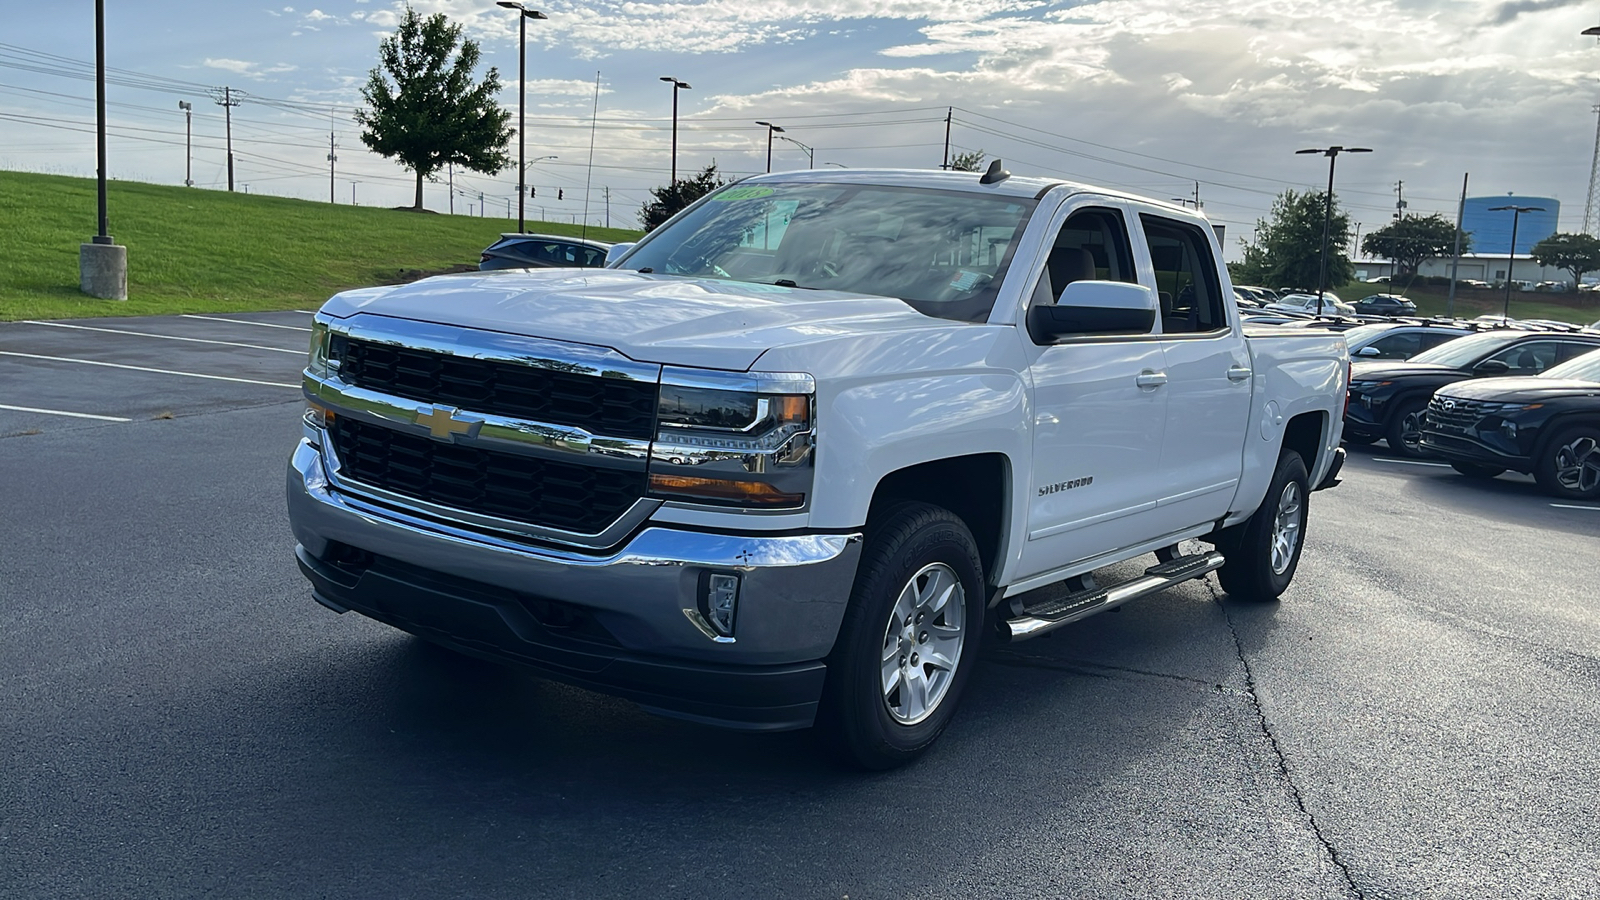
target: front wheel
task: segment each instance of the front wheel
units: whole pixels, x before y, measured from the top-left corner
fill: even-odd
[[[1227,560],[1217,574],[1223,589],[1232,597],[1257,601],[1275,600],[1287,589],[1297,568],[1303,546],[1309,499],[1308,473],[1298,453],[1286,450],[1281,454],[1265,498],[1248,520],[1230,531],[1219,544]]]
[[[1590,500],[1600,497],[1600,426],[1584,424],[1563,429],[1544,445],[1534,468],[1534,474],[1539,486],[1548,493],[1567,499]]]
[[[1428,455],[1421,443],[1422,430],[1427,404],[1425,400],[1418,398],[1401,402],[1393,411],[1386,433],[1386,440],[1391,451],[1403,457],[1414,459]]]
[[[884,511],[869,525],[867,542],[838,640],[828,662],[828,679],[818,720],[824,738],[846,762],[880,771],[910,762],[927,749],[950,722],[974,663],[984,614],[982,566],[976,544],[965,524],[951,512],[925,503],[902,503]]]
[[[1460,474],[1479,479],[1491,479],[1501,474],[1506,470],[1502,467],[1497,467],[1489,465],[1466,462],[1452,462],[1451,466]]]

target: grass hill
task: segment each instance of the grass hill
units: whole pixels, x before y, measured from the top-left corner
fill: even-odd
[[[476,265],[479,253],[503,232],[515,231],[515,220],[427,214],[114,180],[108,183],[109,232],[129,250],[129,301],[97,301],[78,292],[78,248],[97,231],[96,183],[90,179],[0,171],[0,320],[312,308],[340,289],[400,281],[404,270],[441,271],[458,264]],[[639,231],[589,227],[588,237],[606,241],[636,240]],[[577,235],[580,226],[529,221],[528,231]]]

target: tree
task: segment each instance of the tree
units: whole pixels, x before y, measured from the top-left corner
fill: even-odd
[[[646,232],[652,231],[672,216],[706,194],[730,182],[718,176],[716,165],[714,161],[695,175],[680,179],[666,186],[650,189],[653,199],[642,206],[638,216]]]
[[[423,209],[423,182],[450,164],[492,176],[509,166],[510,112],[500,108],[495,99],[500,89],[497,68],[490,67],[483,81],[475,83],[473,72],[481,59],[478,43],[461,39],[461,25],[452,25],[442,13],[423,18],[408,6],[395,34],[380,42],[380,67],[372,69],[361,94],[369,108],[356,111],[355,120],[365,127],[360,140],[375,153],[394,158],[417,175],[414,209]]]
[[[957,153],[951,160],[949,168],[953,171],[976,172],[980,171],[986,154],[984,150],[981,149],[965,153]]]
[[[1398,270],[1397,275],[1409,274],[1414,276],[1422,264],[1428,260],[1453,254],[1457,233],[1456,226],[1438,213],[1427,216],[1409,216],[1398,219],[1368,234],[1361,242],[1361,250],[1369,256],[1394,260]],[[1463,232],[1461,249],[1465,253],[1470,246],[1470,238]]]
[[[1531,249],[1531,255],[1539,265],[1559,268],[1572,274],[1574,287],[1581,283],[1581,277],[1585,272],[1600,270],[1600,239],[1584,233],[1561,233],[1557,232],[1536,243]]]
[[[1242,282],[1277,287],[1317,288],[1322,249],[1326,194],[1319,191],[1296,192],[1290,188],[1275,198],[1268,219],[1258,220],[1253,241],[1241,240],[1244,259],[1229,270]],[[1339,210],[1335,197],[1328,242],[1327,286],[1341,285],[1354,278],[1354,268],[1343,248],[1349,244],[1349,217]]]

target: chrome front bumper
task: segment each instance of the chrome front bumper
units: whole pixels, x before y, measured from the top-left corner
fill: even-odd
[[[504,591],[581,608],[613,638],[618,653],[717,666],[778,666],[818,662],[831,651],[849,597],[861,549],[861,534],[730,535],[646,525],[618,549],[598,555],[519,543],[472,531],[338,492],[330,484],[318,448],[303,439],[290,460],[287,489],[289,518],[296,539],[314,563],[350,548],[479,589]],[[713,640],[689,612],[697,609],[704,572],[736,573],[742,578],[734,640]],[[350,604],[325,596],[335,606]]]

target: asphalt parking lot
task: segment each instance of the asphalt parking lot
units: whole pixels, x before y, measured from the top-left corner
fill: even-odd
[[[375,897],[1591,897],[1600,895],[1600,744],[1600,592],[1595,567],[1600,505],[1555,503],[1524,477],[1469,480],[1442,466],[1393,461],[1378,447],[1353,449],[1343,486],[1313,497],[1305,558],[1289,595],[1270,607],[1232,602],[1208,578],[1039,639],[986,651],[955,726],[919,765],[877,777],[840,772],[818,759],[806,734],[744,735],[651,717],[629,704],[451,654],[355,615],[336,616],[315,603],[295,568],[281,492],[302,406],[297,385],[310,316],[290,313],[0,324],[0,760],[0,897],[370,896]]]

